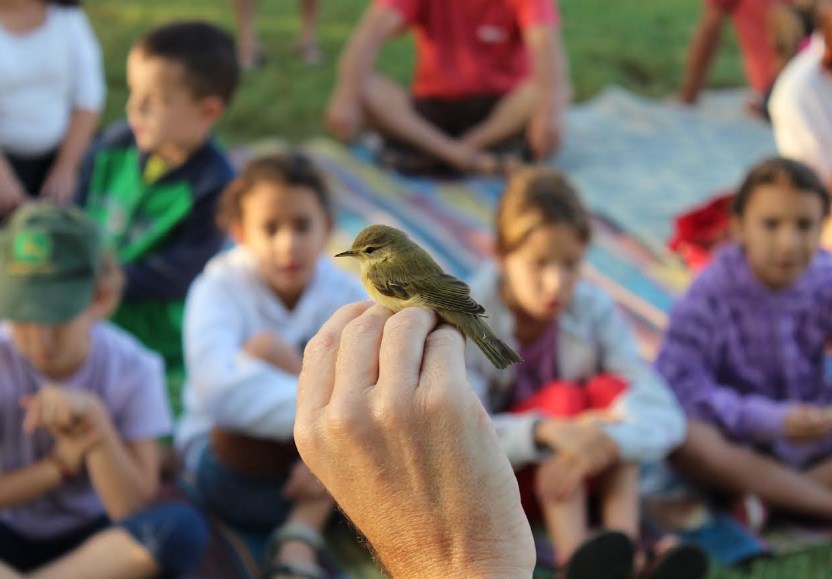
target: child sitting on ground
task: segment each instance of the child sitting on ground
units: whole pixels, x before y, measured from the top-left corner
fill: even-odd
[[[660,377],[638,357],[633,335],[610,297],[580,278],[580,268],[591,237],[590,218],[572,185],[558,172],[530,168],[514,175],[501,201],[496,216],[496,262],[482,270],[472,283],[472,296],[485,307],[491,326],[504,341],[518,348],[524,363],[499,372],[469,345],[469,378],[492,414],[504,449],[518,473],[524,506],[532,517],[541,511],[557,550],[558,564],[567,568],[566,577],[629,577],[635,567],[633,541],[639,537],[639,461],[662,459],[683,438],[684,422],[680,409]],[[651,577],[696,578],[704,576],[706,565],[703,555],[691,547],[676,546],[656,562]],[[609,532],[589,538],[588,496],[596,495],[600,502],[602,524]]]
[[[239,75],[234,43],[230,36],[211,24],[196,22],[177,22],[156,29],[136,43],[128,56],[127,73],[130,94],[127,106],[128,126],[121,125],[110,129],[93,152],[80,190],[81,204],[103,229],[105,241],[115,252],[126,273],[125,299],[112,320],[139,338],[146,345],[164,355],[170,388],[175,390],[183,375],[181,336],[184,301],[189,285],[221,246],[225,238],[213,222],[218,198],[234,174],[228,160],[210,135],[231,100]],[[178,392],[173,391],[170,400],[179,401]]]
[[[0,1],[0,83],[0,108],[3,120],[0,124],[0,217],[5,217],[29,196],[61,202],[69,202],[75,192],[81,162],[92,140],[104,102],[106,89],[99,45],[78,0],[35,0],[13,1]]]
[[[322,255],[334,222],[326,185],[309,160],[299,153],[287,153],[252,161],[224,193],[218,220],[238,244],[235,248],[214,258],[195,282],[187,299],[184,340],[188,374],[184,392],[185,410],[177,435],[177,445],[206,505],[231,523],[257,530],[274,531],[265,563],[265,576],[323,577],[317,555],[323,546],[321,532],[335,505],[298,457],[293,440],[297,385],[303,347],[340,306],[367,298],[361,284]]]
[[[732,224],[735,241],[716,256],[674,308],[656,366],[679,398],[689,421],[686,441],[672,456],[674,466],[695,482],[726,497],[755,496],[774,509],[832,520],[832,391],[826,374],[825,351],[832,334],[832,256],[818,248],[822,222],[829,213],[830,200],[826,189],[809,167],[787,158],[772,158],[752,168],[734,198]]]
[[[171,432],[171,418],[165,395],[161,360],[119,329],[101,320],[118,300],[121,274],[114,260],[104,261],[97,226],[78,210],[36,204],[18,209],[0,238],[0,318],[7,320],[0,328],[0,559],[0,578],[13,577],[36,570],[39,578],[123,579],[186,573],[197,565],[208,538],[206,522],[192,508],[176,504],[148,508],[158,491],[160,462],[156,438]]]

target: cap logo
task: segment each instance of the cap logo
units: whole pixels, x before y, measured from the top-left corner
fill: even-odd
[[[53,250],[53,246],[52,241],[48,235],[40,232],[22,232],[15,237],[12,250],[12,262],[10,264],[9,270],[18,272],[50,269]]]

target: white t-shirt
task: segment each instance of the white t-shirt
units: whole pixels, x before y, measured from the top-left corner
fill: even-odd
[[[21,34],[13,34],[0,26],[0,150],[23,156],[34,156],[46,154],[60,145],[68,128],[71,114],[76,109],[98,112],[102,109],[106,91],[100,47],[84,13],[80,8],[49,5],[45,21],[40,27]]]
[[[357,279],[337,267],[327,258],[319,258],[314,275],[294,308],[289,311],[260,277],[256,260],[243,246],[237,247],[212,259],[201,276],[192,283],[186,303],[183,335],[187,377],[184,393],[184,413],[177,428],[176,446],[183,453],[187,469],[194,470],[212,427],[219,426],[258,437],[284,441],[291,441],[296,409],[297,377],[241,351],[245,342],[255,334],[265,331],[273,332],[300,351],[337,309],[346,304],[367,299],[366,293]]]
[[[826,43],[821,36],[815,35],[812,39],[810,46],[794,58],[782,72],[774,87],[769,106],[778,151],[781,155],[801,161],[812,167],[826,184],[832,183],[832,74],[821,66]]]

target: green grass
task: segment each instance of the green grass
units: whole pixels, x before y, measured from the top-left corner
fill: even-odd
[[[617,83],[640,93],[656,97],[671,95],[679,83],[687,41],[700,6],[696,0],[561,0],[566,43],[577,101],[587,99],[607,85]],[[286,0],[261,0],[258,26],[269,55],[267,67],[245,76],[241,89],[219,129],[223,139],[231,144],[277,135],[297,141],[323,132],[321,114],[333,83],[337,55],[368,0],[324,0],[320,36],[327,59],[322,67],[308,69],[295,60],[292,53],[297,26],[294,4]],[[177,18],[204,18],[231,28],[231,0],[88,0],[84,3],[104,49],[109,91],[104,121],[121,118],[126,98],[124,64],[132,40],[153,26]],[[737,579],[745,577],[756,579],[819,579],[832,576],[832,549],[816,549],[808,553],[754,566],[751,574],[716,570],[712,579]],[[744,81],[735,44],[729,34],[711,78],[712,86],[738,85]],[[412,45],[406,38],[389,45],[382,54],[381,69],[405,83],[410,77]]]
[[[582,100],[590,97],[606,85],[617,83],[644,94],[659,97],[671,94],[679,82],[688,37],[699,8],[696,0],[561,0],[565,34],[576,98]],[[293,2],[286,0],[260,0],[258,27],[269,55],[267,67],[246,75],[234,103],[220,126],[220,134],[229,143],[243,142],[267,135],[279,135],[295,140],[323,132],[321,116],[333,83],[338,54],[368,0],[323,0],[320,34],[326,61],[322,67],[306,68],[293,57],[292,51],[297,29],[297,18]],[[85,5],[103,46],[110,89],[105,116],[106,120],[122,117],[126,97],[124,63],[131,42],[150,27],[176,18],[205,18],[232,29],[231,0],[87,0]],[[412,45],[407,37],[386,46],[381,59],[381,70],[404,82],[410,78]],[[712,76],[712,84],[722,86],[743,82],[735,45],[729,37]]]

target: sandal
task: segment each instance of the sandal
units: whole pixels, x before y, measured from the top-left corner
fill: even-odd
[[[629,579],[633,572],[635,557],[635,547],[632,540],[626,535],[617,531],[602,531],[582,544],[572,556],[565,568],[562,579]]]
[[[327,549],[322,537],[317,531],[301,523],[288,523],[273,532],[269,537],[266,547],[266,558],[262,579],[273,579],[277,577],[291,576],[307,579],[328,579],[329,576],[320,565],[314,567],[290,563],[281,563],[276,561],[279,552],[283,544],[292,541],[298,541],[309,545],[319,556]]]
[[[645,579],[703,579],[708,575],[709,564],[707,555],[700,547],[687,543],[681,543],[672,547],[664,553],[658,554],[653,550],[646,550],[647,562],[645,571],[641,576]]]

